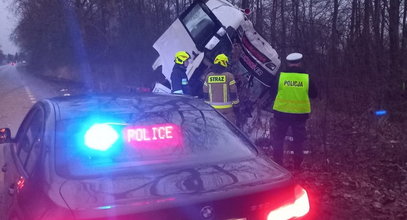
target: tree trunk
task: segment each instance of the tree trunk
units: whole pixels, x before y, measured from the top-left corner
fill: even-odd
[[[403,26],[402,35],[402,44],[401,48],[403,53],[403,57],[405,57],[407,54],[407,25],[406,21],[407,17],[407,0],[404,0],[403,18],[403,23],[402,28]]]
[[[309,40],[309,46],[310,52],[312,55],[315,49],[315,41],[314,37],[315,33],[314,21],[313,6],[313,0],[310,0],[309,7],[309,21],[310,25],[309,32],[310,39]]]
[[[286,54],[286,29],[285,12],[285,0],[281,0],[280,4],[281,8],[281,23],[282,27],[281,32],[281,56],[279,57],[285,58]]]
[[[364,9],[363,28],[361,41],[362,43],[362,49],[366,55],[362,57],[363,61],[362,66],[362,70],[364,73],[364,75],[369,74],[371,74],[373,69],[372,69],[370,64],[372,59],[372,58],[370,50],[370,39],[371,41],[370,30],[371,26],[370,25],[370,18],[371,4],[371,0],[365,0],[364,3]],[[372,77],[368,77],[368,79],[372,79]]]
[[[386,21],[385,16],[386,18],[386,9],[388,6],[388,2],[387,0],[383,0],[383,3],[381,13],[381,19],[382,17],[381,22],[380,33],[380,37],[381,45],[384,45],[384,32]]]
[[[361,9],[361,4],[360,0],[355,1],[357,2],[355,18],[356,20],[355,30],[356,32],[356,36],[359,37],[361,33],[361,14],[360,7]]]
[[[255,22],[256,30],[261,34],[263,34],[263,25],[264,21],[263,14],[263,7],[262,0],[256,0],[256,24]]]
[[[334,4],[332,21],[331,36],[331,41],[330,54],[329,56],[331,60],[330,65],[332,67],[333,67],[332,71],[336,71],[335,70],[337,66],[337,50],[338,38],[337,23],[338,17],[339,3],[338,1],[340,0],[334,0]]]
[[[175,0],[176,6],[176,10],[177,18],[179,16],[180,8],[179,4],[179,0]]]
[[[390,0],[389,15],[389,34],[390,54],[391,74],[392,76],[396,76],[398,71],[399,71],[399,22],[399,10],[400,4],[399,0]]]
[[[378,48],[381,46],[380,39],[380,5],[381,1],[379,0],[374,0],[374,4],[373,19],[372,18],[373,24],[373,29],[375,45],[376,47],[374,48]]]
[[[271,11],[271,18],[270,35],[270,41],[272,46],[275,47],[277,39],[276,38],[276,22],[277,12],[278,4],[277,6],[278,1],[277,0],[273,0]]]
[[[372,14],[373,40],[374,38],[372,53],[375,54],[373,63],[375,64],[371,66],[375,66],[376,72],[375,70],[376,75],[373,78],[377,79],[382,73],[383,75],[383,63],[382,59],[383,49],[383,45],[381,40],[380,27],[380,22],[382,18],[381,17],[381,12],[380,14],[381,6],[381,0],[374,0],[374,8]]]
[[[406,22],[407,16],[407,0],[404,0],[403,18],[403,22],[402,39],[402,44],[401,48],[402,52],[402,57],[400,60],[400,65],[402,70],[402,78],[403,82],[402,87],[405,93],[406,89],[407,77],[407,72],[406,70],[407,66],[407,62],[403,61],[403,60],[407,55],[407,20]]]
[[[242,0],[242,4],[241,8],[246,9],[246,8],[250,8],[250,4],[249,0]]]
[[[337,36],[337,27],[338,13],[339,5],[338,0],[334,0],[334,5],[332,17],[331,36],[330,41],[330,45],[328,49],[328,66],[326,74],[324,74],[324,82],[325,82],[323,87],[325,96],[326,97],[324,105],[323,117],[322,122],[322,137],[324,149],[325,157],[328,157],[327,147],[328,127],[327,125],[329,120],[328,107],[332,101],[330,92],[331,90],[331,80],[333,75],[337,75],[335,73],[337,70],[337,41],[338,43]]]
[[[293,47],[294,47],[296,51],[299,51],[301,43],[299,37],[299,0],[293,0],[292,5],[293,3],[294,20],[293,19],[294,27],[294,43]]]
[[[364,40],[368,40],[369,37],[370,39],[370,21],[371,1],[369,0],[365,0],[364,5],[364,12],[363,29],[363,37],[366,39]]]
[[[355,37],[356,16],[357,6],[357,0],[353,0],[352,3],[352,7],[351,18],[349,31],[350,33],[349,37],[349,41],[352,45]]]

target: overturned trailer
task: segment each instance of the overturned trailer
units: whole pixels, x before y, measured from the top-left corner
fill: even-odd
[[[233,5],[225,0],[214,0],[202,1],[196,1],[181,14],[153,45],[159,56],[153,65],[153,69],[157,69],[161,67],[162,73],[169,82],[174,60],[174,54],[178,51],[182,50],[187,52],[192,55],[192,60],[187,69],[187,74],[193,95],[200,97],[202,94],[202,86],[204,77],[217,54],[222,53],[226,54],[230,59],[230,70],[236,77],[238,84],[240,98],[242,102],[241,107],[243,111],[240,119],[245,120],[252,113],[255,107],[263,108],[271,106],[268,103],[260,100],[267,100],[268,93],[268,89],[274,81],[281,62],[277,53],[267,41],[256,32],[251,21],[247,17],[247,13],[243,10]],[[171,90],[160,84],[156,84],[155,92],[168,92]]]

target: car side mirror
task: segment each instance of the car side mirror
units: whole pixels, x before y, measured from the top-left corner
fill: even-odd
[[[11,142],[11,132],[9,128],[0,128],[0,144],[7,143]]]

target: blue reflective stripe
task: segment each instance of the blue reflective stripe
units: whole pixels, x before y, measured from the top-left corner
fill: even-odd
[[[183,91],[181,90],[177,90],[172,92],[175,94],[183,94]]]
[[[183,78],[182,81],[182,85],[188,85],[188,80],[185,78]]]

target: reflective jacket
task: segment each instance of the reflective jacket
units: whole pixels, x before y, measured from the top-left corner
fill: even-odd
[[[299,114],[287,113],[274,110],[274,117],[280,120],[299,121],[307,120],[309,117],[309,113]],[[316,85],[313,80],[312,75],[308,74],[309,76],[309,83],[308,96],[311,100],[312,99],[317,97],[319,92],[318,91]],[[277,96],[281,72],[273,84],[271,88],[271,94],[270,94],[272,99],[275,100]],[[283,72],[290,73],[301,73],[306,74],[307,72],[301,67],[289,67]]]
[[[184,65],[178,64],[174,64],[174,65],[171,76],[172,93],[181,94],[185,94],[190,95],[190,91],[188,83],[188,79],[186,73],[186,68]]]
[[[234,104],[238,104],[239,100],[237,95],[237,91],[236,82],[232,74],[228,72],[224,72],[219,74],[218,73],[210,72],[206,77],[203,88],[203,90],[206,102],[213,106],[214,108],[219,109],[225,109],[233,107]]]
[[[277,95],[274,104],[273,109],[280,112],[297,114],[301,114],[310,113],[311,109],[310,102],[308,94],[309,86],[309,75],[305,73],[291,73],[281,72],[279,79]]]

